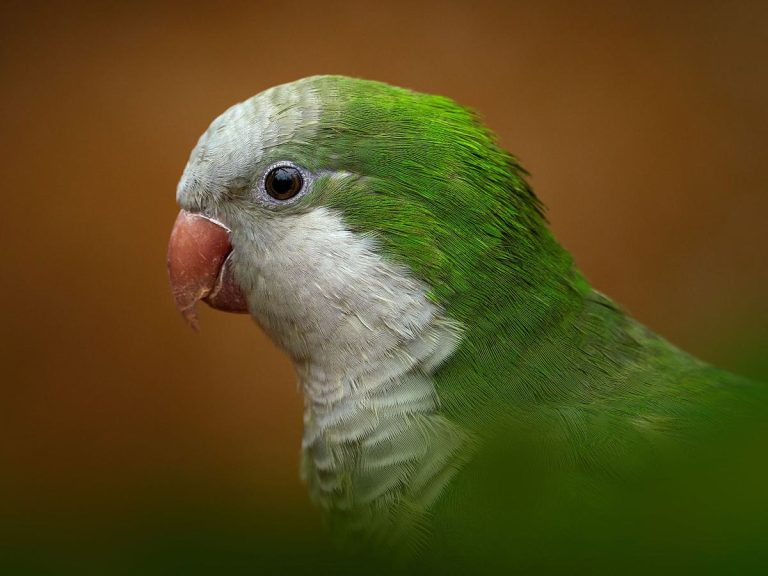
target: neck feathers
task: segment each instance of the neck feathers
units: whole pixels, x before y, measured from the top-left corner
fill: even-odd
[[[329,369],[313,361],[296,364],[305,396],[305,429],[303,445],[303,474],[315,501],[332,515],[346,533],[362,530],[384,538],[403,537],[423,521],[430,507],[465,459],[469,443],[469,435],[439,413],[439,401],[431,374],[455,349],[460,339],[457,326],[441,317],[425,299],[424,304],[429,310],[422,318],[422,324],[412,327],[412,335],[389,350],[372,351],[366,365],[351,371]]]

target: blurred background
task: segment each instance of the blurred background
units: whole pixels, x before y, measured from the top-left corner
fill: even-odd
[[[707,361],[754,378],[768,379],[768,68],[768,3],[762,2],[402,2],[225,2],[3,2],[0,12],[0,199],[3,319],[0,323],[0,553],[14,568],[6,573],[61,573],[67,565],[84,573],[131,573],[142,554],[174,555],[174,549],[205,545],[229,557],[238,554],[205,534],[279,533],[300,526],[314,546],[318,521],[297,475],[302,405],[289,362],[246,317],[201,310],[201,333],[191,333],[175,311],[167,285],[164,250],[176,212],[174,189],[192,147],[209,122],[227,107],[273,85],[321,72],[358,76],[448,96],[475,109],[530,172],[533,186],[546,205],[553,229],[593,284],[667,339]],[[194,523],[201,534],[182,534],[176,527]]]

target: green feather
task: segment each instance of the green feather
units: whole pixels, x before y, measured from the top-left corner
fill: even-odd
[[[724,384],[733,383],[726,393],[741,389],[739,379],[708,367],[680,351],[627,317],[614,303],[592,289],[548,230],[541,204],[524,179],[525,173],[515,158],[497,146],[494,135],[479,123],[475,114],[444,97],[425,95],[381,83],[336,76],[323,76],[301,80],[322,100],[320,130],[311,142],[290,144],[294,157],[316,170],[348,171],[361,177],[341,184],[321,176],[308,203],[337,209],[351,230],[376,237],[387,257],[402,264],[431,287],[433,299],[466,328],[461,348],[436,376],[445,413],[470,425],[474,419],[506,414],[507,404],[516,407],[560,404],[625,411],[649,427],[673,427],[713,402]],[[286,155],[284,146],[274,157]]]

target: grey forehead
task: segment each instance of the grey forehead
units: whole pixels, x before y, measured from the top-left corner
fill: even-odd
[[[320,115],[320,104],[318,94],[305,83],[297,82],[272,88],[231,107],[214,120],[202,136],[193,150],[177,188],[177,200],[181,206],[189,209],[200,206],[205,196],[220,194],[234,182],[245,179],[250,180],[262,160],[265,151],[298,138],[306,141],[316,131]]]

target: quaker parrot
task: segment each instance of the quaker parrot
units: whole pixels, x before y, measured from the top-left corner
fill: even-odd
[[[174,300],[186,320],[196,327],[195,305],[200,299],[216,309],[248,313],[293,362],[305,403],[301,469],[313,501],[323,510],[334,532],[415,555],[439,535],[463,543],[489,523],[533,516],[531,511],[558,505],[549,496],[531,505],[539,486],[554,477],[564,484],[548,491],[568,501],[602,502],[600,482],[625,479],[682,458],[691,446],[721,435],[723,423],[757,402],[763,387],[697,360],[648,330],[588,283],[549,230],[541,204],[526,181],[526,172],[469,110],[444,97],[427,95],[377,82],[338,76],[317,76],[274,87],[228,109],[211,124],[192,151],[176,193],[181,209],[170,239],[168,265]],[[668,446],[683,446],[679,452],[665,452]]]

